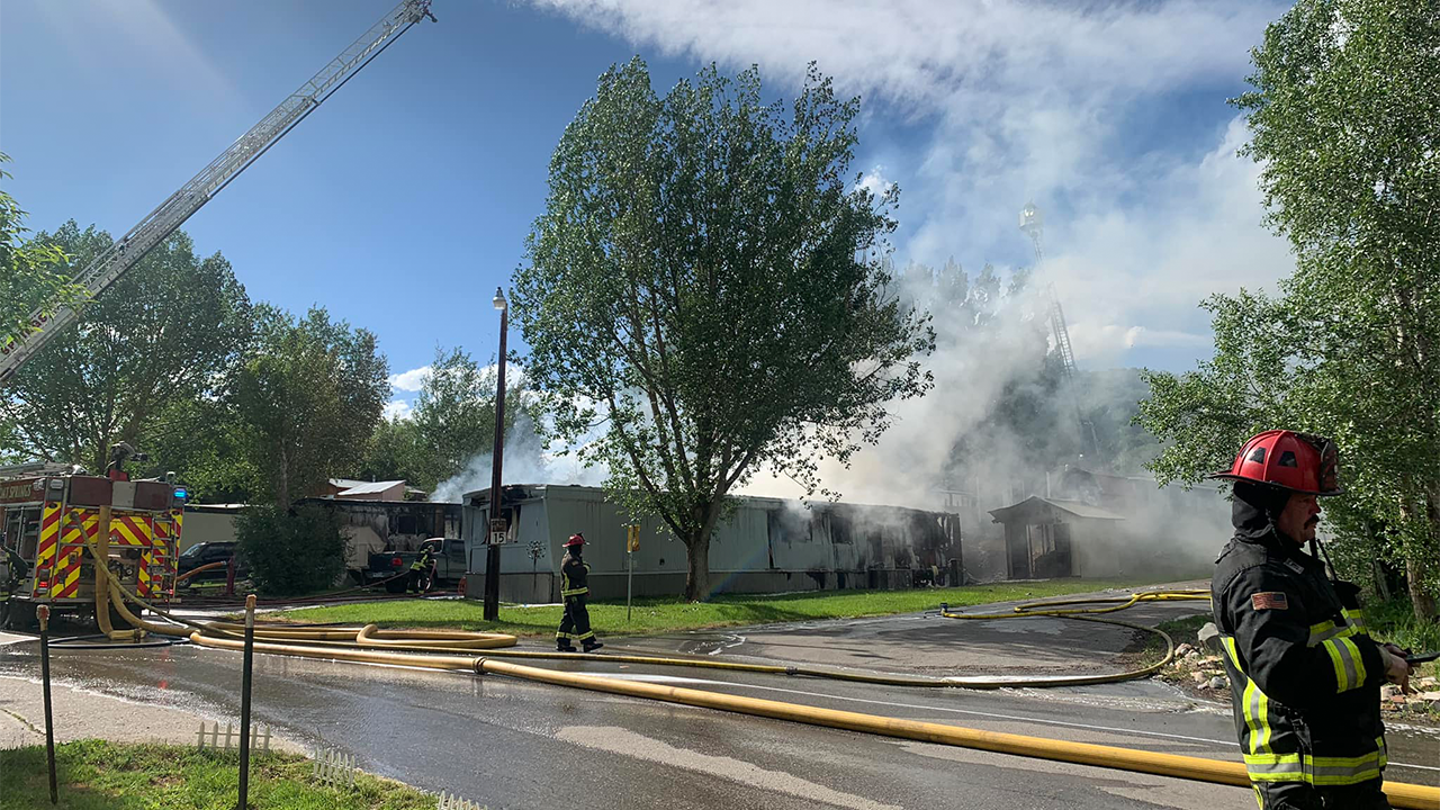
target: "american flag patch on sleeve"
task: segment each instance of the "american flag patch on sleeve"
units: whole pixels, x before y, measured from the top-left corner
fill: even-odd
[[[1259,592],[1251,596],[1252,609],[1257,610],[1288,610],[1288,601],[1286,595],[1281,592]]]

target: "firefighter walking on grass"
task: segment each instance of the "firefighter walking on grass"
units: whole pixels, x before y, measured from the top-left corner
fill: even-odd
[[[1247,442],[1229,470],[1212,476],[1234,481],[1232,516],[1235,533],[1218,560],[1212,582],[1212,605],[1231,686],[1234,720],[1247,771],[1262,810],[1380,810],[1390,807],[1381,787],[1387,751],[1380,711],[1380,686],[1388,681],[1408,688],[1409,666],[1401,649],[1369,638],[1353,584],[1331,579],[1317,554],[1318,496],[1339,495],[1337,454],[1333,442],[1322,437],[1279,430],[1258,434]]]
[[[591,626],[586,604],[588,597],[588,578],[589,566],[582,559],[582,549],[586,541],[581,533],[576,533],[570,537],[564,545],[567,550],[561,565],[561,594],[564,605],[564,613],[557,635],[557,650],[564,652],[576,652],[571,640],[580,640],[586,653],[605,646],[597,640]]]

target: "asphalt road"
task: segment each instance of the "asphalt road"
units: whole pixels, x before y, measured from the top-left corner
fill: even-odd
[[[431,790],[456,793],[491,808],[547,808],[573,802],[595,807],[734,808],[1184,808],[1222,810],[1254,807],[1248,790],[924,744],[509,680],[258,655],[254,699],[255,718],[306,742],[321,742],[355,754],[363,768]],[[799,678],[584,663],[556,666],[801,703],[993,730],[1236,760],[1229,710],[1198,703],[1162,684],[1148,681],[1084,688],[977,691],[879,687]],[[917,616],[652,638],[623,645],[629,650],[712,653],[729,657],[802,659],[835,665],[949,674],[963,671],[974,658],[1011,672],[1105,670],[1130,639],[1126,630],[1043,618],[991,627]],[[55,676],[81,688],[225,719],[238,715],[239,654],[181,646],[157,650],[65,652],[54,663]],[[1440,736],[1428,729],[1390,730],[1392,780],[1440,784]],[[0,677],[33,677],[38,668],[33,643],[0,647]],[[1126,618],[1148,622],[1194,608],[1153,606]]]

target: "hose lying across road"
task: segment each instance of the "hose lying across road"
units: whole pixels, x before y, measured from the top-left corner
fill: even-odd
[[[1055,679],[976,680],[875,675],[800,667],[650,656],[573,654],[509,650],[517,641],[515,635],[458,631],[391,631],[368,625],[360,628],[256,626],[256,652],[360,663],[503,675],[530,681],[951,746],[1242,787],[1250,785],[1243,763],[1004,733],[860,713],[530,666],[496,659],[500,657],[558,659],[591,659],[619,663],[658,664],[820,677],[890,685],[984,687],[1094,683],[1142,676],[1158,669],[1174,657],[1173,639],[1158,629],[1089,614],[1115,612],[1142,602],[1209,598],[1203,591],[1138,593],[1128,597],[1027,604],[1003,614],[961,614],[942,611],[945,617],[972,620],[1047,616],[1104,622],[1157,633],[1166,639],[1167,651],[1161,663],[1119,675]],[[218,622],[196,622],[175,617],[144,602],[104,574],[97,575],[102,595],[112,598],[118,613],[136,629],[114,633],[132,639],[146,632],[187,638],[196,645],[229,650],[242,650],[241,625]],[[1440,806],[1440,788],[1402,783],[1385,783],[1385,790],[1393,807],[1432,810]],[[129,610],[126,600],[145,607],[177,624],[163,625],[144,620]]]

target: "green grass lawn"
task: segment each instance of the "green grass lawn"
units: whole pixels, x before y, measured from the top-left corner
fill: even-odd
[[[162,808],[189,808],[193,810],[235,810],[238,794],[238,754],[174,746],[121,744],[87,740],[56,746],[60,810],[147,810]],[[294,755],[267,754],[252,757],[249,788],[249,807],[269,810],[429,810],[436,806],[436,799],[406,785],[359,774],[353,789],[335,789],[310,782],[310,761]],[[45,751],[43,747],[0,750],[0,810],[31,810],[50,807]]]
[[[598,602],[588,605],[593,625],[602,636],[649,635],[696,629],[809,620],[888,615],[934,609],[943,601],[955,607],[1101,591],[1110,588],[1136,588],[1139,583],[1097,580],[1067,579],[1039,582],[1006,583],[958,588],[801,593],[777,595],[718,595],[708,602],[686,603],[677,597],[636,599],[631,620],[627,623],[625,602]],[[357,624],[371,623],[390,628],[440,628],[504,632],[524,636],[553,636],[563,612],[558,605],[526,607],[501,604],[499,622],[484,622],[481,602],[466,600],[399,600],[301,609],[265,616],[298,622]]]

